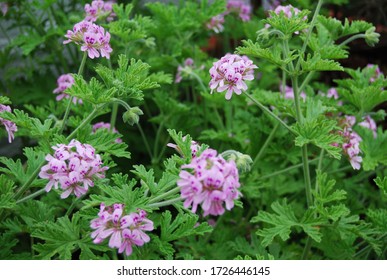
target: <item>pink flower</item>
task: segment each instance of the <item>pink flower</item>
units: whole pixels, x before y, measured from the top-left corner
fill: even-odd
[[[344,140],[342,144],[342,148],[344,153],[348,158],[354,170],[359,170],[361,167],[362,158],[359,154],[361,153],[360,147],[360,143],[362,139],[354,130],[353,132],[353,127],[356,122],[356,117],[352,116],[344,116],[344,118],[340,120],[339,124],[344,130],[339,132],[343,136]],[[336,142],[333,146],[339,146]]]
[[[377,126],[374,120],[368,115],[366,116],[365,116],[363,121],[358,124],[359,125],[369,129],[373,132],[374,139],[375,138],[377,137]]]
[[[110,248],[117,248],[119,253],[125,252],[126,255],[132,255],[132,246],[142,246],[150,241],[150,237],[143,231],[151,231],[154,229],[153,222],[146,218],[147,214],[144,210],[139,209],[135,212],[128,215],[124,215],[124,204],[115,204],[107,208],[103,202],[100,206],[100,211],[98,214],[98,218],[92,220],[90,224],[91,228],[95,230],[90,234],[96,244],[103,242],[106,238],[110,237],[108,244]]]
[[[283,95],[285,99],[294,99],[294,93],[293,88],[286,85],[285,84],[285,89],[284,91],[282,85],[280,85],[280,90]],[[306,96],[305,92],[301,92],[300,95],[304,102],[306,101]]]
[[[81,51],[87,51],[88,55],[91,59],[101,56],[110,59],[110,53],[113,51],[109,43],[110,41],[110,33],[105,32],[104,28],[93,23],[86,21],[82,21],[74,25],[73,30],[68,30],[65,37],[69,39],[63,42],[65,44],[72,42],[78,45],[81,45]]]
[[[373,82],[378,78],[381,76],[383,76],[383,71],[382,73],[378,65],[372,64],[367,64],[366,68],[375,68],[375,72],[374,74],[370,79],[371,84]]]
[[[14,131],[15,133],[18,129],[15,123],[13,122],[0,117],[0,124],[4,125],[5,128],[8,134],[8,140],[10,144],[14,139]],[[11,112],[11,110],[10,106],[0,104],[0,112],[5,112],[3,111]]]
[[[113,20],[116,15],[113,11],[112,6],[115,3],[112,1],[107,1],[105,2],[101,0],[95,0],[90,4],[86,4],[84,8],[86,15],[85,20],[87,21],[94,22],[101,18],[106,18],[107,22],[113,21]]]
[[[57,88],[54,89],[53,93],[58,95],[56,98],[57,101],[59,101],[63,99],[64,98],[66,98],[67,99],[71,97],[68,94],[64,93],[65,90],[71,87],[74,83],[75,82],[74,79],[71,74],[62,74],[57,80]],[[79,104],[82,104],[82,100],[75,97],[73,98],[73,102],[75,105],[78,101]]]
[[[177,73],[175,79],[175,83],[180,83],[184,76],[189,76],[192,71],[196,68],[194,65],[194,60],[191,58],[187,58],[184,62],[183,66],[179,65],[177,69]],[[198,69],[204,69],[204,65],[203,65]]]
[[[60,198],[67,198],[70,194],[74,193],[75,196],[79,197],[87,192],[89,188],[94,186],[94,180],[97,178],[105,178],[104,172],[109,168],[102,166],[101,156],[95,153],[95,149],[90,145],[86,144],[82,144],[78,141],[73,139],[68,145],[60,144],[52,147],[55,151],[53,156],[50,154],[46,156],[47,164],[42,167],[39,174],[40,178],[47,179],[49,180],[45,188],[48,193],[53,186],[56,190],[60,187],[63,191]]]
[[[8,11],[8,9],[9,7],[7,2],[0,2],[0,9],[4,17],[7,13]]]
[[[200,148],[200,145],[195,141],[191,141],[191,146],[190,146],[192,158],[196,157],[197,153]],[[182,154],[181,148],[177,145],[172,143],[168,143],[167,146],[173,148],[178,152],[181,154]],[[185,140],[185,136],[184,135],[183,140]]]
[[[94,124],[92,128],[93,133],[100,129],[104,129],[112,132],[112,133],[119,134],[119,132],[114,127],[111,131],[111,126],[110,123],[100,122],[95,124]],[[121,138],[117,138],[115,141],[115,143],[122,143],[122,139]]]
[[[251,10],[252,10],[251,5],[244,2],[245,1],[237,0],[229,0],[227,4],[227,12],[225,13],[233,13],[237,14],[240,18],[241,20],[245,22],[250,20]]]
[[[193,158],[190,164],[183,165],[179,175],[180,179],[176,183],[181,189],[181,196],[184,200],[184,207],[188,208],[192,206],[192,212],[196,212],[199,204],[204,211],[203,216],[212,215],[221,215],[225,212],[225,208],[230,211],[234,205],[234,200],[238,198],[241,194],[237,189],[240,187],[238,171],[234,161],[227,161],[217,154],[215,150],[211,149],[207,149],[199,156]]]
[[[211,89],[211,95],[213,90],[217,88],[217,92],[222,92],[227,90],[226,96],[225,96],[227,100],[231,99],[233,91],[238,95],[247,90],[246,80],[254,80],[254,70],[252,69],[259,68],[250,61],[247,56],[242,56],[231,54],[227,54],[218,61],[213,63],[213,67],[209,71],[211,78],[209,85]]]
[[[215,16],[211,18],[210,22],[207,23],[206,26],[209,30],[213,30],[215,33],[219,33],[223,32],[224,28],[223,23],[224,25],[225,20],[224,18],[224,14],[220,14],[220,15]]]

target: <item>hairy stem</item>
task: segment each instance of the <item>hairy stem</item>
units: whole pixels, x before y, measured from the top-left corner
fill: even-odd
[[[272,140],[275,134],[279,127],[280,123],[277,123],[272,130],[264,143],[261,147],[261,148],[258,153],[254,159],[252,166],[253,169],[258,162],[264,153],[267,147]]]
[[[272,112],[265,106],[253,97],[245,92],[243,93],[254,103],[262,110],[267,114],[275,119],[283,126],[293,134],[296,134],[294,130],[285,123],[285,122]]]
[[[148,207],[153,208],[157,208],[165,206],[168,206],[176,203],[184,199],[181,197],[177,197],[179,198],[176,198],[164,201],[154,203],[150,204],[148,204]]]
[[[62,125],[59,131],[59,133],[60,135],[63,131],[65,127],[68,117],[71,108],[72,102],[73,104],[74,97],[71,96],[69,99],[68,104],[66,109],[65,114],[62,121]],[[78,75],[82,75],[86,61],[87,57],[87,52],[84,52],[84,54],[78,71]]]

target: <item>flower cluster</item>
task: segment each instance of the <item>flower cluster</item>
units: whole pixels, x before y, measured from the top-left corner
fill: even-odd
[[[63,98],[67,98],[71,97],[67,94],[63,92],[70,87],[75,83],[74,79],[71,74],[62,74],[57,80],[57,88],[55,88],[53,92],[54,94],[58,94],[56,98],[57,101],[59,101],[63,99]],[[82,100],[75,97],[73,99],[73,103],[76,104],[77,102],[81,104],[82,102]]]
[[[347,155],[353,168],[354,169],[359,170],[361,166],[362,158],[359,154],[361,153],[359,146],[362,140],[360,136],[353,130],[353,126],[355,125],[356,121],[356,117],[352,116],[345,116],[341,123],[343,130],[340,134],[344,137],[344,141],[342,147],[344,154]]]
[[[10,144],[14,139],[14,132],[18,131],[17,130],[17,127],[15,123],[13,122],[0,117],[0,124],[4,125],[5,128],[8,134],[8,140]],[[11,110],[10,106],[0,104],[0,112],[5,112],[3,111],[11,112]]]
[[[106,238],[110,237],[108,245],[112,248],[117,248],[119,253],[125,252],[126,255],[132,255],[132,245],[141,246],[150,241],[150,237],[143,231],[151,231],[154,229],[153,222],[146,218],[147,214],[144,210],[138,209],[137,212],[130,213],[128,216],[124,214],[124,204],[116,204],[107,207],[103,202],[100,206],[100,210],[98,214],[98,218],[92,220],[90,225],[93,230],[91,236],[96,244],[103,242]]]
[[[370,129],[372,132],[375,139],[377,136],[377,126],[375,121],[368,115],[364,117],[362,122],[361,122],[357,124],[359,125],[366,128]]]
[[[224,29],[225,16],[230,14],[234,14],[238,16],[241,20],[245,22],[250,20],[252,10],[251,5],[244,2],[245,1],[237,0],[229,0],[226,7],[227,9],[224,13],[214,16],[206,25],[206,26],[209,30],[213,30],[215,33],[219,33],[223,31]]]
[[[109,1],[95,0],[90,4],[86,4],[84,8],[86,15],[85,20],[88,21],[94,22],[98,20],[100,18],[105,18],[105,16],[108,22],[112,21],[116,15],[113,11],[112,6],[115,2]]]
[[[185,77],[191,75],[193,70],[196,68],[194,64],[194,60],[192,58],[188,58],[184,61],[183,65],[179,65],[177,69],[177,73],[175,79],[175,83],[180,83],[184,76]],[[204,69],[204,65],[203,65],[198,68],[198,69],[202,70]]]
[[[378,65],[371,64],[367,64],[366,68],[375,68],[375,72],[374,74],[370,79],[371,84],[373,82],[378,78],[381,76],[383,76],[383,73],[380,69]]]
[[[112,131],[114,133],[120,133],[115,129],[117,128],[114,128],[111,130],[111,125],[110,123],[100,122],[95,124],[94,124],[92,128],[93,133],[100,129],[104,129],[109,131]],[[114,141],[117,143],[122,143],[122,139],[120,138],[118,138]]]
[[[53,186],[58,190],[59,184],[63,192],[61,198],[66,198],[73,192],[75,196],[79,197],[87,192],[89,188],[94,186],[93,178],[105,178],[104,172],[109,168],[102,165],[100,154],[95,154],[95,150],[90,144],[83,144],[74,139],[67,145],[61,144],[52,147],[55,151],[53,156],[48,154],[45,159],[49,162],[42,167],[39,174],[40,178],[48,179],[49,181],[45,188],[47,192],[51,190]]]
[[[231,210],[234,205],[234,200],[241,195],[238,189],[240,187],[238,170],[234,161],[227,161],[213,149],[207,149],[198,156],[192,159],[191,163],[182,166],[182,170],[179,175],[179,179],[176,184],[181,188],[181,196],[184,200],[184,207],[188,208],[192,205],[192,212],[195,213],[199,204],[204,211],[203,215],[222,215],[225,211],[223,202],[227,210]]]
[[[280,85],[280,90],[283,95],[285,99],[294,99],[294,92],[293,88],[286,85],[284,90],[282,85]],[[305,92],[301,92],[300,95],[304,102],[306,100],[306,96]]]
[[[241,20],[245,22],[250,20],[251,11],[252,11],[251,5],[248,4],[243,1],[237,0],[229,0],[226,7],[227,7],[227,14],[233,13],[237,14],[240,18]]]
[[[265,11],[269,10],[273,10],[278,6],[281,4],[282,0],[264,0],[262,4],[263,7]]]
[[[91,22],[84,20],[74,25],[73,30],[68,30],[65,37],[69,39],[63,42],[65,44],[72,42],[78,45],[81,45],[81,51],[87,51],[88,55],[91,59],[101,56],[110,59],[110,53],[113,51],[109,43],[110,41],[110,33],[105,32],[104,28]]]
[[[233,54],[227,54],[218,61],[213,63],[213,65],[209,71],[211,76],[211,80],[209,84],[212,93],[214,89],[217,89],[217,92],[222,92],[227,90],[226,96],[225,96],[227,100],[231,99],[233,91],[234,92],[239,95],[244,91],[247,90],[246,80],[254,80],[254,70],[252,69],[259,68],[246,56],[241,56]]]

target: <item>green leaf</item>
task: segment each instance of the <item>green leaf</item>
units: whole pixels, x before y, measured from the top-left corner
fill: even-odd
[[[67,216],[58,218],[56,222],[50,222],[40,223],[36,225],[31,235],[33,237],[38,238],[44,241],[44,243],[38,243],[33,245],[34,250],[38,253],[37,257],[40,259],[48,259],[57,258],[63,260],[71,260],[73,252],[78,249],[80,244],[84,242],[81,236],[80,215],[78,214],[73,215],[71,221]]]
[[[212,227],[211,227],[205,222],[197,226],[198,216],[194,214],[190,213],[181,214],[180,212],[177,216],[172,219],[172,215],[170,211],[164,211],[162,215],[160,223],[160,239],[163,241],[170,242],[191,235],[203,235],[212,231]]]
[[[285,15],[283,11],[278,14],[273,11],[269,11],[270,17],[266,18],[264,21],[265,24],[269,24],[272,28],[281,31],[285,36],[289,37],[293,36],[294,33],[305,30],[309,27],[309,22],[308,24],[307,16],[311,12],[307,10],[303,10],[296,14],[293,12],[290,18]]]
[[[242,47],[237,47],[236,50],[237,53],[246,55],[250,57],[254,57],[258,58],[265,59],[278,66],[284,69],[286,65],[294,60],[299,56],[293,53],[288,54],[290,55],[284,60],[282,56],[282,51],[279,47],[263,48],[258,43],[254,43],[250,40],[243,40],[242,42],[244,46]]]
[[[319,71],[344,71],[344,68],[337,62],[332,60],[326,59],[322,59],[320,54],[316,53],[312,57],[309,53],[305,61],[301,56],[300,64],[301,62],[302,71],[304,72]]]
[[[151,193],[156,193],[157,191],[158,186],[157,185],[155,182],[154,174],[154,170],[152,169],[151,169],[147,171],[143,165],[134,165],[133,168],[135,169],[131,171],[131,172],[137,175],[141,180],[141,184],[151,191]]]
[[[347,19],[345,19],[344,24],[340,21],[334,18],[319,15],[317,18],[318,24],[329,32],[332,39],[336,40],[340,38],[358,33],[366,32],[370,28],[374,26],[372,24],[365,21],[359,20],[354,20],[350,21]]]
[[[379,188],[387,195],[387,177],[386,175],[383,179],[380,177],[375,178],[374,181]]]
[[[331,144],[337,143],[341,143],[343,140],[341,136],[336,133],[337,129],[339,129],[335,120],[329,120],[322,114],[333,109],[329,107],[323,106],[320,100],[316,102],[315,100],[309,98],[307,101],[307,108],[305,120],[301,122],[297,122],[293,127],[294,131],[298,134],[295,140],[295,145],[302,147],[303,145],[311,143],[325,150],[332,156],[337,159],[341,159],[341,148]]]
[[[371,130],[360,126],[357,130],[362,139],[360,143],[360,149],[363,153],[363,159],[362,163],[363,169],[367,171],[370,170],[374,170],[380,165],[387,165],[387,131],[383,131],[380,127],[377,132],[377,136],[375,139]]]
[[[302,228],[304,232],[308,234],[311,238],[317,242],[321,242],[321,234],[318,229],[318,226],[322,223],[321,219],[314,218],[312,212],[308,210],[300,221],[297,218],[292,207],[284,200],[282,204],[277,201],[272,203],[271,207],[274,212],[274,214],[264,211],[260,211],[257,216],[253,217],[251,220],[252,223],[263,222],[273,226],[269,228],[264,228],[257,231],[257,235],[263,237],[262,244],[263,246],[267,246],[272,243],[275,237],[278,236],[284,241],[288,240],[292,231],[292,227],[298,227]]]
[[[5,174],[1,174],[0,177],[0,208],[10,209],[16,206],[16,202],[13,198],[14,194],[13,189],[14,183],[13,181],[8,179]]]

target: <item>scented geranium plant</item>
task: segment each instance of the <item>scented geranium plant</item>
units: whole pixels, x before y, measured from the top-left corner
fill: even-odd
[[[341,20],[326,16],[325,4],[345,6],[345,1],[302,1],[302,6],[295,6],[298,1],[265,1],[263,6],[252,5],[247,1],[182,1],[178,5],[159,2],[142,4],[125,4],[120,1],[22,1],[2,2],[4,22],[1,26],[6,39],[1,51],[3,70],[0,103],[1,150],[0,165],[0,259],[386,259],[386,252],[387,136],[383,126],[387,97],[385,67],[372,61],[354,68],[344,67],[343,59],[350,59],[353,40],[373,47],[379,43],[379,35],[372,24],[361,20]]]

